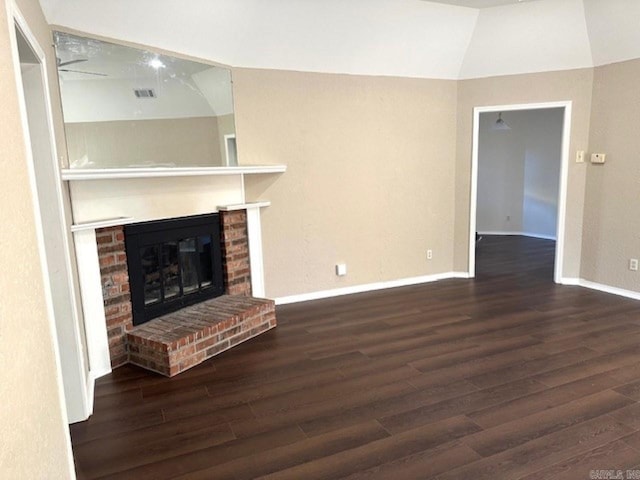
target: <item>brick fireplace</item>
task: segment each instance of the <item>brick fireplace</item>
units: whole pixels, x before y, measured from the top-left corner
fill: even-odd
[[[124,226],[118,226],[96,229],[96,236],[111,366],[115,368],[129,362],[168,376],[172,376],[275,326],[275,309],[273,301],[251,297],[251,270],[246,210],[220,211],[219,225],[224,295],[164,315],[135,327],[133,321],[130,279],[127,264]]]

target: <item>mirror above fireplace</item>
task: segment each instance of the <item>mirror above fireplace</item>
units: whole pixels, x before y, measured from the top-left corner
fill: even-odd
[[[209,167],[232,167],[237,165],[231,71],[226,68],[61,32],[54,33],[69,162],[69,168],[74,170]]]

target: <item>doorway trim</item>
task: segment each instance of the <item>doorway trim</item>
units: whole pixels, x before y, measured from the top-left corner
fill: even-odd
[[[558,108],[564,109],[563,124],[561,161],[559,185],[557,229],[557,235],[555,255],[554,278],[554,283],[562,283],[564,263],[564,252],[566,221],[567,194],[572,110],[572,101],[553,102],[488,106],[474,108],[473,125],[471,175],[470,202],[468,255],[468,278],[475,278],[476,254],[475,250],[476,240],[477,204],[479,145],[479,121],[481,113],[496,113],[508,111],[535,110]]]
[[[14,77],[16,88],[20,121],[23,133],[26,163],[35,222],[36,235],[50,335],[52,340],[55,359],[55,368],[63,420],[68,433],[68,422],[87,418],[92,407],[87,396],[88,388],[83,357],[81,334],[79,330],[79,313],[77,309],[76,292],[73,281],[71,253],[65,216],[64,203],[58,161],[58,156],[51,104],[51,96],[47,70],[48,62],[44,51],[15,0],[7,0],[6,5],[10,47],[14,70]],[[66,286],[69,292],[72,317],[71,321],[75,340],[73,345],[60,345],[57,330],[52,290],[50,286],[50,277],[40,203],[38,193],[38,185],[30,132],[28,112],[24,91],[17,35],[18,30],[37,58],[42,85],[42,93],[44,100],[44,119],[48,132],[47,147],[50,152],[50,158],[55,176],[55,193],[61,233],[64,240],[63,250],[64,262],[69,273]],[[72,366],[77,369],[77,395],[74,399],[80,411],[69,412],[65,390],[61,360],[61,347],[73,349],[79,363]],[[71,449],[70,437],[67,435],[68,461],[71,473],[75,471]]]
[[[38,250],[49,331],[52,342],[54,357],[56,382],[58,386],[58,400],[65,432],[66,460],[70,474],[75,478],[75,470],[68,424],[68,418],[60,358],[60,349],[55,322],[53,303],[53,298],[49,283],[49,271],[47,261],[44,234],[42,224],[42,216],[38,199],[36,176],[30,137],[26,103],[23,92],[22,77],[16,32],[18,28],[38,58],[42,77],[47,119],[50,136],[53,160],[57,162],[57,154],[50,107],[49,90],[46,73],[46,59],[44,53],[36,39],[22,13],[14,0],[8,0],[6,4],[9,39],[13,64],[20,120],[23,133],[25,150],[25,157],[35,222],[35,230]]]

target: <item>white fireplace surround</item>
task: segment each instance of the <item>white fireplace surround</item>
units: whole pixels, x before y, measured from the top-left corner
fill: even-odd
[[[96,235],[97,229],[145,221],[188,216],[221,211],[246,210],[250,260],[252,293],[256,298],[265,296],[260,209],[270,206],[270,202],[244,202],[244,173],[277,173],[285,170],[284,166],[270,166],[261,171],[259,167],[251,167],[252,170],[210,174],[205,173],[169,176],[164,171],[161,175],[123,176],[92,176],[63,174],[63,179],[68,181],[74,222],[71,228],[74,242],[84,324],[86,350],[89,367],[85,404],[87,409],[78,420],[88,419],[93,410],[93,388],[95,380],[111,372],[108,340]]]

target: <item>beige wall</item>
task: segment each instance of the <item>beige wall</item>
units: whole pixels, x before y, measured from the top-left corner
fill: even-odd
[[[563,101],[572,101],[573,105],[567,199],[564,277],[579,278],[582,245],[583,213],[587,164],[577,164],[573,161],[577,150],[588,150],[589,127],[593,76],[593,69],[581,69],[577,70],[486,78],[460,81],[458,85],[458,111],[456,169],[455,234],[455,270],[462,271],[467,269],[468,255],[471,158],[473,111],[474,107],[485,106]]]
[[[283,163],[289,167],[286,174],[250,177],[246,180],[247,199],[269,199],[273,205],[262,212],[267,296],[276,297],[452,271],[453,252],[456,103],[456,83],[452,81],[426,80],[236,69],[234,79],[239,156],[243,164]],[[337,262],[347,263],[348,276],[336,277],[334,269]],[[434,253],[433,261],[426,261],[426,251],[429,247]]]
[[[44,298],[44,290],[36,237],[33,203],[29,181],[25,148],[18,107],[18,99],[10,46],[5,4],[3,0],[0,12],[0,95],[4,103],[0,115],[0,135],[3,174],[0,178],[0,201],[3,205],[0,235],[0,264],[5,272],[12,272],[0,276],[0,361],[3,366],[0,375],[2,406],[0,410],[0,468],[3,478],[71,478],[73,474],[69,460],[69,438],[60,397],[61,386],[58,380],[52,335]],[[21,0],[18,4],[41,45],[48,46],[50,42],[49,32],[37,2],[33,0]]]
[[[225,141],[224,136],[236,133],[235,132],[235,114],[229,114],[227,115],[223,115],[216,117],[217,119],[218,140],[220,151],[221,164],[226,166],[226,156]]]
[[[591,69],[479,79],[458,82],[235,69],[234,76],[239,152],[241,163],[284,163],[290,168],[283,176],[253,177],[246,182],[247,198],[272,200],[273,206],[263,212],[266,294],[275,297],[450,271],[467,271],[471,147],[473,108],[477,106],[565,101],[573,101],[570,155],[573,160],[576,150],[588,148],[593,73]],[[583,212],[587,165],[569,163],[567,227],[564,277],[578,277],[580,272]],[[334,276],[334,264],[346,261],[349,274],[342,278]],[[434,261],[425,261],[426,248],[434,249]],[[453,142],[456,158],[451,157]]]
[[[564,278],[580,277],[584,231],[585,260],[584,274],[594,281],[610,282],[587,257],[594,258],[594,232],[603,227],[596,220],[597,207],[591,210],[583,230],[586,177],[592,166],[572,162],[577,150],[588,150],[594,71],[590,69],[467,80],[461,82],[236,69],[234,75],[240,158],[243,164],[285,163],[290,168],[285,175],[247,177],[247,200],[264,199],[273,201],[273,208],[263,211],[267,294],[275,297],[467,269],[468,227],[472,116],[474,106],[573,101],[568,190]],[[344,278],[335,277],[334,265],[345,261],[350,272]],[[425,261],[425,249],[434,249],[434,261]],[[613,250],[624,248],[611,240]],[[587,201],[594,202],[595,195],[588,194]]]
[[[607,163],[603,165],[588,165],[588,171],[586,191],[582,265],[582,275],[584,279],[611,286],[640,292],[640,273],[628,270],[629,258],[640,258],[640,196],[639,192],[640,166],[640,137],[637,132],[640,121],[640,59],[597,68],[594,73],[593,102],[590,142],[590,153],[607,153]]]
[[[65,127],[67,138],[69,161],[72,167],[87,168],[120,168],[132,166],[223,166],[219,140],[218,121],[216,117],[197,117],[195,118],[95,122],[79,123],[67,123]]]

